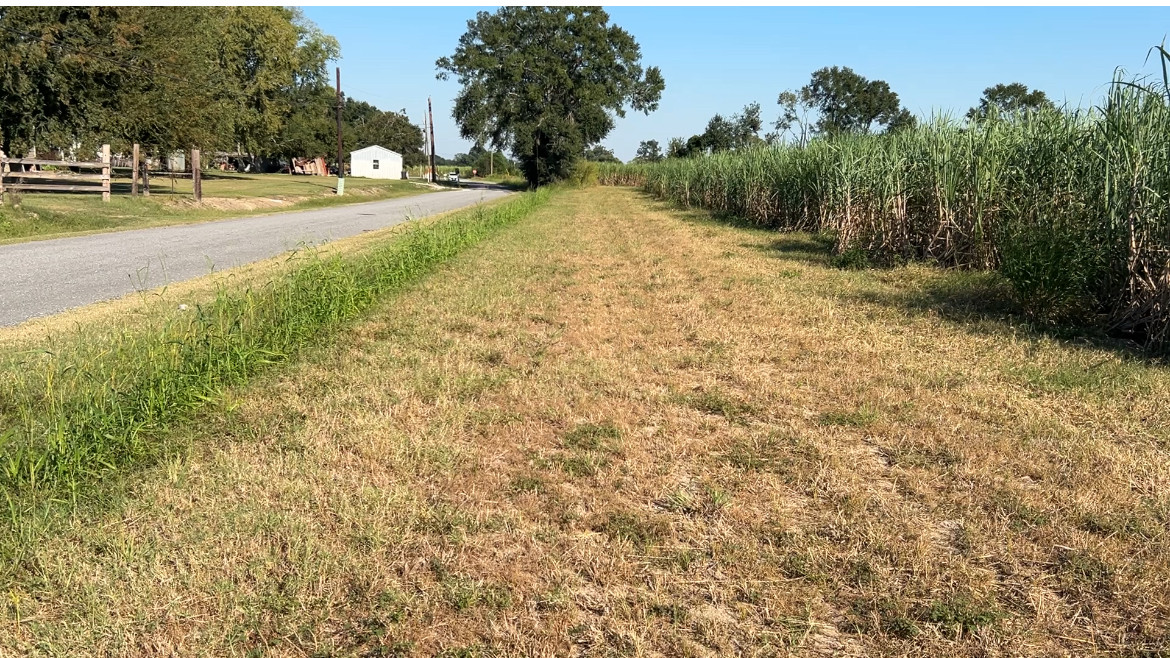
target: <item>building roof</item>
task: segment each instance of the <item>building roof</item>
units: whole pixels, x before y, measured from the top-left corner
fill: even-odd
[[[401,154],[394,151],[390,149],[383,147],[379,145],[373,145],[362,148],[350,152],[351,154],[363,152],[373,150],[378,150],[397,155],[401,156]]]

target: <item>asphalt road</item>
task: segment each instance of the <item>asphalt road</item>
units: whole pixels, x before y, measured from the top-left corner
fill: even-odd
[[[196,277],[272,257],[306,245],[315,245],[507,195],[506,189],[484,185],[452,191],[322,209],[225,220],[195,224],[124,231],[0,246],[0,326],[10,326],[34,318]]]

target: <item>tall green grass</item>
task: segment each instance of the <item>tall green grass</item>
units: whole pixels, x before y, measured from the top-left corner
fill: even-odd
[[[373,307],[383,296],[542,205],[551,192],[539,190],[495,206],[464,211],[428,224],[411,227],[356,255],[323,257],[313,251],[300,252],[286,273],[262,286],[240,289],[223,286],[211,302],[172,312],[144,326],[125,326],[112,333],[86,329],[75,335],[58,336],[48,349],[7,356],[7,363],[0,361],[0,486],[13,501],[25,495],[64,497],[75,496],[80,487],[135,463],[148,462],[160,454],[159,433],[171,422],[215,400],[225,388],[240,383],[264,367],[285,360]]]
[[[1026,310],[1040,320],[1100,323],[1110,330],[1139,337],[1155,348],[1170,348],[1170,110],[1166,88],[1142,86],[1116,79],[1102,105],[1087,111],[1032,113],[968,123],[938,117],[914,129],[887,136],[856,136],[814,141],[804,148],[776,147],[690,159],[673,159],[651,165],[606,165],[601,172],[602,184],[636,185],[661,198],[745,218],[761,226],[787,230],[827,231],[836,235],[836,252],[865,251],[871,261],[890,263],[922,259],[948,266],[998,269],[1009,279]]]

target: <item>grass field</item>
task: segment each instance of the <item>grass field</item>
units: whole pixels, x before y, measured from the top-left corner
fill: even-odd
[[[336,178],[269,174],[207,173],[203,181],[203,202],[197,205],[192,198],[191,178],[170,178],[164,174],[151,176],[151,197],[130,197],[130,179],[112,181],[113,194],[109,203],[103,203],[98,194],[30,193],[20,195],[17,207],[10,200],[0,208],[0,244],[83,233],[186,223],[395,198],[431,191],[428,187],[407,181],[352,178],[346,179],[346,195],[335,196]]]
[[[113,487],[104,505],[77,507],[5,574],[0,653],[52,655],[212,655],[383,656],[1164,655],[1170,651],[1170,458],[1170,374],[1122,344],[1038,334],[1017,318],[997,275],[911,267],[859,271],[832,268],[830,244],[814,236],[745,228],[672,209],[627,188],[560,191],[546,206],[376,307],[367,319],[292,362],[234,389],[194,420],[174,429],[191,448]]]

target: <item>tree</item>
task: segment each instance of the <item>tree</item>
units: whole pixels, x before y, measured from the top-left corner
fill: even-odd
[[[1054,105],[1041,90],[1029,90],[1027,86],[1018,82],[1007,84],[997,84],[984,90],[983,95],[978,106],[971,108],[966,115],[970,119],[982,119],[987,117],[993,110],[1002,114],[1012,114],[1053,108]]]
[[[796,91],[787,90],[780,93],[777,102],[781,109],[781,113],[773,125],[778,133],[771,135],[769,141],[778,141],[786,134],[790,135],[798,146],[802,147],[806,145],[814,127],[809,120],[809,115],[813,110],[813,100],[804,90]]]
[[[328,86],[327,62],[339,56],[338,44],[296,11],[276,7],[13,7],[0,9],[0,109],[0,139],[7,150],[26,150],[32,147],[90,150],[95,143],[109,142],[119,151],[133,142],[162,151],[189,147],[242,149],[255,154],[286,154],[289,142],[306,142],[318,128],[321,91]]]
[[[648,163],[657,162],[663,159],[663,155],[659,143],[655,140],[646,140],[640,142],[634,161],[641,163]]]
[[[782,93],[778,101],[782,107],[782,114],[777,123],[777,130],[790,131],[795,126],[800,127],[802,143],[807,136],[807,123],[798,117],[798,108],[812,108],[818,112],[819,118],[814,127],[815,131],[822,134],[855,133],[869,133],[877,123],[888,128],[893,125],[903,127],[913,119],[912,115],[900,105],[898,95],[891,90],[887,82],[879,80],[870,81],[847,67],[833,67],[821,68],[813,73],[809,83],[796,92],[790,91]]]
[[[699,135],[694,135],[676,149],[676,143],[672,140],[671,157],[684,157],[730,150],[738,150],[761,142],[758,133],[762,126],[760,115],[760,104],[751,103],[745,106],[742,113],[734,115],[729,119],[717,114],[710,119],[704,132]]]
[[[212,84],[197,85],[172,75],[168,69],[177,64],[198,63],[204,53],[197,52],[208,43],[192,8],[108,7],[13,7],[0,9],[0,47],[5,55],[0,60],[0,126],[4,150],[24,152],[33,147],[71,151],[75,145],[88,152],[95,144],[119,138],[181,133],[188,137],[199,134],[213,98],[207,91]],[[151,46],[176,33],[186,33],[192,39],[175,44],[167,54]],[[173,110],[194,112],[181,125],[173,125]],[[198,95],[198,102],[186,103],[193,93]]]
[[[616,25],[610,25],[608,13],[599,8],[550,7],[503,7],[495,13],[479,12],[459,41],[455,54],[436,61],[439,80],[455,75],[461,86],[452,111],[463,138],[511,150],[521,162],[525,177],[533,187],[566,177],[586,148],[601,141],[613,129],[615,117],[624,117],[626,107],[648,113],[656,109],[665,83],[657,67],[642,69],[640,47],[631,35]]]
[[[687,147],[686,140],[680,137],[674,137],[669,140],[668,144],[666,158],[677,158],[688,157],[689,153]]]
[[[904,130],[910,129],[917,125],[917,119],[908,109],[902,108],[889,120],[886,129],[886,133],[892,134]]]
[[[611,149],[596,145],[584,151],[583,158],[587,161],[605,163],[621,163],[621,160],[615,156]]]

